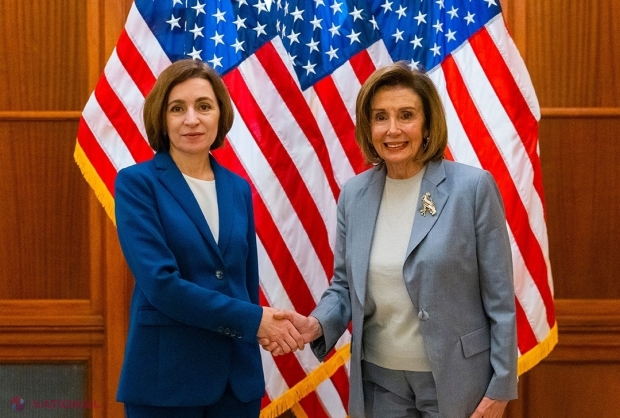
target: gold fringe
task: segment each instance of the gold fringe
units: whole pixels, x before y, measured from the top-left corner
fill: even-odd
[[[296,418],[308,418],[308,416],[303,409],[299,403],[296,403],[291,409],[295,417]]]
[[[348,361],[350,354],[350,343],[347,343],[336,352],[331,358],[309,373],[304,379],[288,390],[282,395],[273,401],[261,411],[260,418],[275,418],[292,408],[295,408],[294,412],[298,418],[308,418],[298,402],[310,393],[315,391],[320,384],[325,380],[329,378],[341,367]]]
[[[550,331],[547,337],[535,347],[523,355],[520,356],[518,362],[518,376],[523,374],[535,366],[547,356],[554,348],[558,341],[558,332],[557,321],[554,326]]]
[[[114,224],[116,226],[114,208],[114,199],[84,152],[79,143],[76,140],[76,145],[74,153],[74,158],[84,177],[93,190],[97,198]]]

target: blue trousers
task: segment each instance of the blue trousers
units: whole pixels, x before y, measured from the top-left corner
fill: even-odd
[[[233,417],[238,418],[258,418],[260,414],[261,399],[248,402],[242,402],[237,399],[228,386],[223,395],[218,401],[211,405],[191,407],[165,407],[125,404],[125,414],[126,418],[229,418]]]

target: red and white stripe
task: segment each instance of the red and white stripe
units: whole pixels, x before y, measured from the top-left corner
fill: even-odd
[[[336,205],[341,186],[351,177],[366,168],[354,137],[356,95],[361,85],[375,69],[392,62],[383,42],[379,41],[306,91],[301,91],[291,63],[280,39],[275,38],[225,76],[235,109],[235,121],[225,147],[216,152],[217,158],[226,166],[248,179],[252,186],[257,230],[262,304],[309,313],[327,287],[333,271],[333,251],[336,223]],[[430,73],[442,96],[449,123],[449,156],[455,160],[490,170],[498,183],[505,203],[514,263],[516,296],[518,304],[518,338],[521,355],[526,353],[547,337],[555,322],[538,146],[538,123],[540,112],[530,79],[500,15]],[[134,4],[131,9],[125,28],[97,86],[84,109],[78,132],[78,143],[112,197],[115,174],[122,168],[151,157],[153,153],[146,140],[141,114],[144,100],[159,73],[171,63]],[[263,352],[267,391],[263,406],[279,397],[319,365],[309,349],[290,355],[274,358]],[[345,417],[348,397],[348,368],[347,364],[299,403],[310,417]],[[339,342],[337,348],[351,341],[347,331]]]
[[[530,78],[499,15],[429,74],[442,95],[449,126],[449,150],[454,160],[489,170],[494,176],[500,188],[505,205],[512,249],[518,315],[517,328],[520,354],[526,353],[547,337],[555,323],[552,282],[550,269],[538,146],[538,123],[540,113]]]

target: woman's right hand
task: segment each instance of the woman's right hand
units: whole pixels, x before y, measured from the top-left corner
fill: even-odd
[[[287,318],[286,313],[278,309],[270,307],[263,307],[263,313],[260,325],[258,330],[257,337],[259,341],[268,341],[268,344],[273,346],[273,350],[278,350],[278,353],[283,354],[294,352],[298,349],[303,350],[305,343],[304,339],[300,333],[293,324],[291,320]]]
[[[322,336],[323,332],[322,328],[318,320],[314,317],[310,316],[306,317],[294,311],[284,311],[280,310],[273,315],[275,319],[290,321],[292,324],[300,334],[304,343],[308,343]],[[277,343],[266,338],[259,338],[259,344],[267,351],[271,352],[273,356],[281,355],[286,353]]]

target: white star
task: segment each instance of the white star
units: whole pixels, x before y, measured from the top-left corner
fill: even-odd
[[[309,22],[313,25],[313,31],[317,29],[322,30],[322,28],[321,23],[323,19],[318,19],[316,15],[313,20]]]
[[[432,25],[434,26],[432,27],[436,29],[436,33],[440,32],[439,31],[443,32],[443,23],[438,20],[437,20],[436,24]]]
[[[436,3],[437,4],[439,5],[439,9],[445,8],[444,4],[444,0],[437,0]]]
[[[333,9],[333,13],[335,16],[336,12],[338,12],[342,13],[341,7],[343,3],[338,3],[337,0],[333,3],[335,4],[330,5],[330,9],[331,7]]]
[[[379,27],[377,22],[376,21],[374,16],[372,16],[370,20],[369,18],[369,22],[373,25],[373,29],[375,30],[379,30]]]
[[[266,31],[263,29],[267,26],[266,24],[262,25],[259,25],[261,24],[257,22],[257,26],[254,28],[252,29],[254,30],[258,33],[257,34],[256,36],[258,37],[262,34],[266,35]]]
[[[289,58],[292,63],[293,66],[296,66],[297,65],[295,61],[297,56],[293,56],[288,53]]]
[[[298,38],[301,33],[295,33],[294,30],[291,30],[291,34],[290,34],[286,36],[289,40],[291,45],[295,42],[299,43],[299,42]]]
[[[198,27],[196,23],[194,27],[194,28],[189,31],[190,32],[194,34],[194,39],[195,39],[199,36],[204,37],[203,33],[202,35],[202,29],[203,31],[204,27]]]
[[[389,0],[385,0],[385,3],[380,6],[384,9],[384,13],[387,13],[388,9],[390,11],[392,11],[391,4],[392,6],[393,2],[389,2]]]
[[[469,25],[471,23],[475,23],[474,18],[475,14],[470,14],[472,13],[468,12],[468,15],[463,18],[467,21],[467,25]]]
[[[399,19],[404,16],[405,18],[406,16],[405,10],[407,9],[407,7],[403,8],[401,4],[396,12],[399,16],[398,19]]]
[[[455,35],[456,33],[455,31],[449,30],[448,33],[445,34],[446,37],[448,42],[452,40],[456,41]]]
[[[346,37],[350,39],[350,45],[354,43],[354,42],[358,42],[361,43],[359,39],[359,37],[361,34],[361,32],[355,33],[355,31],[353,29],[350,35],[346,35]]]
[[[183,4],[181,0],[173,0],[173,7],[177,4],[181,4],[181,5]]]
[[[420,10],[417,16],[413,18],[418,21],[418,27],[423,21],[423,23],[427,23],[425,19],[425,16],[426,18],[427,14],[422,14]]]
[[[239,14],[234,22],[232,22],[234,23],[238,31],[241,27],[246,28],[247,28],[244,22],[245,22],[246,18],[244,18],[242,19]]]
[[[301,67],[304,68],[306,71],[306,77],[311,72],[314,74],[316,74],[314,67],[317,65],[315,64],[311,64],[309,60],[308,61],[307,65]]]
[[[216,46],[220,43],[224,45],[224,43],[222,39],[224,35],[225,34],[221,34],[221,35],[216,32],[214,36],[209,39],[214,40]]]
[[[318,41],[314,41],[314,39],[311,39],[311,42],[306,44],[310,49],[309,53],[312,53],[315,49],[318,53],[319,51],[318,46],[320,42]]]
[[[417,70],[418,68],[419,61],[414,61],[412,58],[409,64],[408,64],[411,70]]]
[[[191,8],[196,10],[196,16],[197,16],[201,13],[206,15],[204,8],[206,4],[200,4],[199,0],[198,0],[196,6],[191,7]]]
[[[423,47],[421,41],[424,39],[422,38],[418,38],[416,34],[414,37],[414,39],[409,43],[413,44],[413,48],[414,50],[418,47]]]
[[[353,21],[355,22],[358,18],[363,20],[362,16],[361,18],[361,12],[362,14],[363,10],[364,9],[358,10],[355,5],[354,8],[353,12],[349,13],[352,17],[353,15]]]
[[[200,54],[202,50],[196,50],[193,46],[192,48],[192,52],[187,54],[189,56],[193,59],[196,60],[201,60]]]
[[[304,20],[302,16],[302,12],[303,14],[304,10],[299,11],[296,5],[294,12],[290,12],[292,13],[290,14],[294,16],[294,22],[299,19]]]
[[[323,0],[314,0],[315,2],[315,6],[317,7],[321,5],[325,6],[325,4]]]
[[[399,31],[397,27],[395,34],[390,35],[396,38],[396,44],[399,40],[403,40],[402,33],[403,35],[404,31]]]
[[[239,41],[237,38],[235,42],[231,46],[235,48],[235,52],[238,53],[241,49],[241,51],[245,51],[242,45],[243,45],[244,41]]]
[[[173,16],[175,15],[171,15],[171,19],[165,22],[171,25],[170,30],[172,30],[176,27],[181,28],[180,24],[178,23],[181,18],[182,17],[176,18]]]
[[[224,16],[226,12],[221,12],[218,7],[216,15],[215,14],[211,16],[216,17],[217,21],[215,22],[218,23],[221,21],[227,22],[226,21],[224,17]]]
[[[217,57],[214,53],[214,55],[213,59],[207,61],[210,63],[211,63],[213,68],[216,69],[218,66],[223,67],[223,66],[221,63],[221,61],[223,57]]]
[[[458,17],[458,8],[454,8],[454,6],[451,7],[453,8],[449,11],[447,11],[447,15],[448,13],[451,17],[451,19]]]
[[[332,34],[332,38],[336,35],[340,35],[338,31],[340,27],[341,26],[335,26],[335,25],[332,21],[332,27],[327,30]]]
[[[268,12],[268,10],[266,2],[262,2],[259,0],[256,5],[253,6],[257,8],[257,15],[258,15],[263,11]]]
[[[492,5],[497,6],[497,4],[495,0],[483,0],[488,3],[488,4],[489,9]]]
[[[237,6],[241,7],[243,5],[248,5],[247,0],[239,0],[239,5]]]
[[[338,49],[339,48],[334,49],[332,45],[330,45],[330,50],[325,53],[329,56],[330,61],[334,58],[338,59],[337,53]]]
[[[439,55],[441,54],[440,51],[441,46],[439,46],[435,43],[433,48],[430,48],[431,51],[433,51],[433,56]]]

